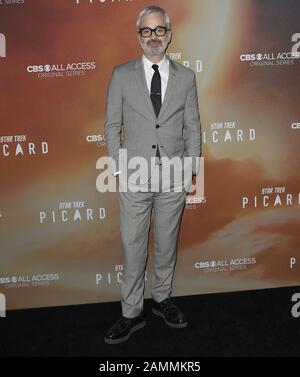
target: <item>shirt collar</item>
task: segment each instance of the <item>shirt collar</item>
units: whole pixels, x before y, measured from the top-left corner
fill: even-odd
[[[143,57],[143,61],[145,68],[147,68],[153,70],[152,65],[154,64],[156,64],[151,61],[143,54],[142,59]],[[168,63],[168,58],[167,60],[166,55],[164,55],[160,62],[156,63],[159,67],[160,70],[164,65]]]

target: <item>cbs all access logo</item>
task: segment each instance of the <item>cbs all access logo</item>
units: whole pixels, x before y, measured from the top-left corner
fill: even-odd
[[[300,122],[293,122],[291,125],[292,130],[300,130]]]
[[[25,0],[0,0],[0,6],[3,5],[23,5],[25,2]]]
[[[65,77],[69,77],[82,76],[86,75],[90,71],[96,70],[96,63],[93,61],[89,61],[87,62],[75,62],[64,64],[61,63],[59,64],[31,65],[26,67],[26,71],[30,74],[35,74],[39,78],[46,78]]]
[[[291,38],[291,42],[296,42],[292,46],[290,51],[278,52],[266,52],[248,53],[244,53],[240,55],[240,61],[248,63],[250,67],[265,66],[281,66],[294,65],[295,61],[299,61],[300,55],[300,33],[294,33]]]
[[[0,6],[3,5],[21,5],[25,3],[25,0],[0,0]]]
[[[31,275],[23,275],[5,276],[7,277],[0,276],[0,286],[1,286],[8,289],[13,288],[27,288],[43,286],[48,286],[52,283],[51,282],[60,280],[60,278],[59,274],[55,273],[49,274],[34,274],[30,276]]]
[[[87,143],[96,144],[97,147],[101,147],[105,146],[105,135],[103,134],[94,134],[90,135],[87,135],[85,139]]]
[[[217,260],[196,262],[194,265],[195,268],[204,272],[227,272],[237,270],[246,270],[248,266],[257,264],[256,263],[256,258],[254,257],[250,257],[246,258],[236,258]]]

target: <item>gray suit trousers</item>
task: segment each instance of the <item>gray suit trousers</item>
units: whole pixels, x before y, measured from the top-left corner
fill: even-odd
[[[158,191],[140,192],[119,192],[120,208],[120,226],[123,254],[123,270],[121,294],[122,314],[126,317],[131,318],[139,315],[143,307],[145,280],[145,274],[148,252],[148,243],[151,217],[153,213],[154,228],[153,275],[152,274],[151,294],[153,299],[158,302],[170,297],[173,277],[177,254],[178,235],[186,200],[187,191],[183,190],[179,192],[172,191],[168,192]]]

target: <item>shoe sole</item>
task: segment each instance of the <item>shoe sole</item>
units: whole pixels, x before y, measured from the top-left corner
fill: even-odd
[[[127,335],[121,338],[117,339],[108,339],[104,338],[105,343],[110,344],[118,344],[126,341],[130,338],[131,334],[138,330],[144,328],[146,324],[146,321],[144,321],[139,324],[131,328],[131,329]]]
[[[154,308],[152,308],[152,313],[162,318],[167,325],[173,328],[183,328],[187,327],[188,323],[186,322],[179,324],[174,324],[168,321],[165,317],[163,313]]]

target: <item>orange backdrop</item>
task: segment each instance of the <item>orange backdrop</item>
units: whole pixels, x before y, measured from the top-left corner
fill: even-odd
[[[0,214],[0,292],[5,294],[9,309],[119,300],[122,269],[118,193],[99,193],[96,188],[98,158],[106,155],[103,125],[107,87],[114,66],[138,57],[141,53],[135,33],[135,23],[138,12],[150,2],[142,0],[123,1],[73,0],[31,1],[25,0],[18,3],[3,2],[0,6],[0,154],[1,181]],[[299,97],[300,76],[298,55],[300,40],[299,20],[300,3],[296,0],[184,0],[152,0],[152,4],[165,8],[171,16],[174,37],[167,52],[171,58],[191,68],[196,72],[202,125],[205,166],[205,196],[189,195],[179,239],[179,250],[172,295],[186,295],[296,285],[300,284],[299,263],[300,254],[299,217],[299,155],[300,116]],[[153,238],[151,231],[146,291],[148,298],[151,277]]]

